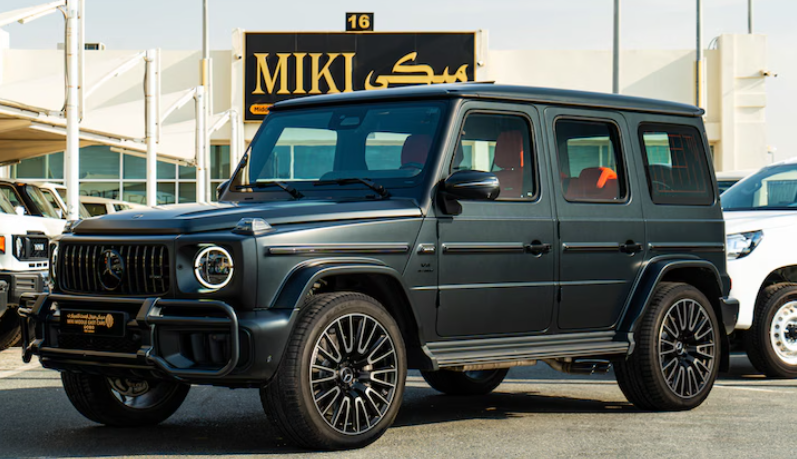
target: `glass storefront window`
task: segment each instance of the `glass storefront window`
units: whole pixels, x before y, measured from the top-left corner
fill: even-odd
[[[120,161],[119,154],[110,150],[110,147],[102,146],[92,146],[80,148],[80,161],[79,176],[81,180],[88,179],[116,179],[120,178]]]
[[[196,184],[193,182],[179,182],[179,203],[187,203],[196,202]]]
[[[176,201],[176,188],[175,183],[171,182],[162,182],[157,184],[157,205],[168,204],[174,204]]]
[[[144,158],[131,155],[124,155],[123,163],[124,179],[142,180],[146,180],[146,159]],[[175,168],[174,164],[162,161],[157,161],[157,179],[161,180],[164,179],[174,180],[176,177]]]
[[[53,180],[63,180],[63,164],[64,158],[63,151],[40,157],[23,160],[15,167],[15,178]]]
[[[190,180],[194,180],[196,177],[196,168],[188,166],[179,166],[179,177],[181,180],[185,179]]]
[[[126,182],[124,184],[123,195],[122,200],[133,203],[140,204],[146,204],[146,182]]]
[[[80,190],[79,192],[81,196],[90,196],[114,199],[118,199],[120,195],[119,181],[114,182],[82,182],[80,185]]]
[[[229,146],[212,145],[211,150],[210,179],[213,180],[227,180],[230,176],[230,161]]]

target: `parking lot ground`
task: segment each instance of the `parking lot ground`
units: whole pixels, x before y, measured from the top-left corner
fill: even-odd
[[[311,453],[315,456],[355,458],[439,457],[443,458],[608,456],[615,457],[791,457],[797,426],[797,380],[767,380],[755,374],[744,356],[734,356],[732,373],[721,377],[705,404],[691,412],[657,413],[639,411],[626,401],[610,374],[590,377],[563,375],[544,366],[511,369],[507,379],[492,395],[475,397],[445,397],[428,387],[417,372],[411,372],[402,407],[394,426],[376,444],[362,450],[332,453]],[[257,391],[195,386],[177,414],[157,427],[134,429],[103,428],[83,418],[72,408],[61,387],[59,375],[36,364],[22,365],[17,348],[0,352],[0,457],[60,456],[85,457],[134,456],[185,457],[261,455],[308,456],[308,452],[293,448],[280,439],[262,411]]]

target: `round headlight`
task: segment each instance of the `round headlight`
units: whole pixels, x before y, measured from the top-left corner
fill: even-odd
[[[218,246],[211,246],[203,249],[198,252],[194,262],[194,273],[199,283],[208,288],[216,290],[222,288],[228,284],[232,278],[234,269],[232,257],[228,251]]]

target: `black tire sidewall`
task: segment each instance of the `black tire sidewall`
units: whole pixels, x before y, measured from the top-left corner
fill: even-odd
[[[638,344],[644,344],[646,348],[639,350],[647,353],[652,366],[649,370],[652,377],[650,378],[655,390],[663,400],[663,404],[666,409],[687,410],[699,406],[708,396],[718,375],[721,357],[721,339],[718,318],[709,300],[698,290],[690,285],[682,284],[667,292],[653,307],[650,313],[654,315],[651,327],[646,327],[643,331],[644,335]],[[670,388],[661,370],[661,359],[659,352],[660,329],[666,314],[674,304],[685,299],[690,299],[700,304],[708,316],[714,332],[714,340],[715,350],[713,366],[707,382],[698,394],[687,398],[678,396]]]
[[[324,440],[337,446],[341,449],[357,448],[371,443],[380,437],[393,422],[400,408],[402,400],[407,370],[406,357],[402,336],[399,328],[392,316],[376,301],[364,295],[354,294],[350,296],[343,296],[331,304],[315,317],[308,329],[309,333],[302,337],[301,355],[299,357],[298,374],[293,376],[299,378],[300,400],[305,401],[300,406],[307,421]],[[313,354],[315,345],[321,334],[332,323],[340,317],[354,313],[360,313],[370,316],[379,322],[390,335],[397,354],[398,375],[394,397],[391,406],[379,422],[366,433],[355,435],[346,435],[337,431],[327,424],[318,412],[314,402],[311,388],[309,383],[310,375],[309,363]]]
[[[15,309],[8,308],[5,312],[1,318],[0,316],[0,350],[3,350],[13,346],[19,343],[21,336],[21,320]]]
[[[770,377],[797,378],[797,365],[791,365],[785,362],[779,357],[774,349],[769,335],[772,322],[777,311],[785,304],[791,301],[797,301],[797,286],[790,287],[785,287],[778,291],[767,300],[762,311],[761,310],[755,319],[762,319],[755,326],[753,339],[757,340],[758,349],[762,350],[760,357],[763,358],[765,367],[764,372]]]

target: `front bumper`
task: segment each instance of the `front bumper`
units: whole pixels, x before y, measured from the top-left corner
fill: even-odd
[[[0,291],[0,295],[5,295],[7,304],[13,306],[20,304],[20,299],[24,294],[41,293],[45,291],[47,286],[48,274],[48,270],[34,271],[16,271],[0,270],[0,282],[5,282],[6,287],[0,290],[4,290],[5,292]],[[1,316],[3,311],[0,311]]]
[[[267,382],[273,375],[281,358],[296,315],[295,310],[271,310],[237,311],[221,301],[171,300],[155,298],[111,298],[50,294],[26,296],[19,313],[23,318],[23,360],[27,362],[35,355],[39,356],[42,365],[47,368],[107,375],[169,378],[192,383],[234,386],[258,386]],[[124,336],[106,337],[62,332],[60,317],[61,309],[125,314]]]
[[[739,318],[740,302],[734,298],[728,297],[722,297],[720,301],[723,325],[727,334],[730,335],[736,327]]]

